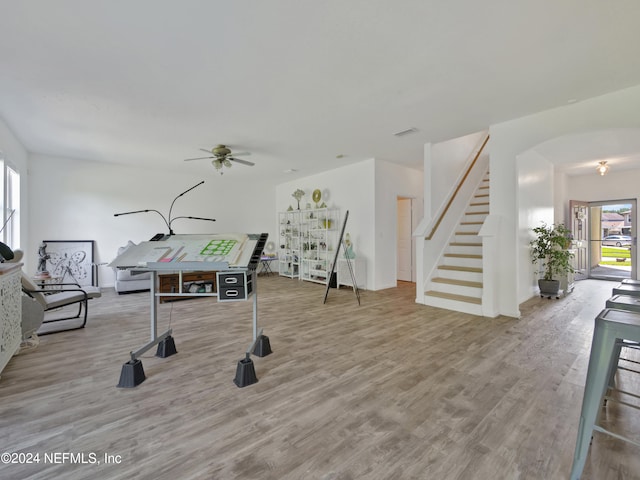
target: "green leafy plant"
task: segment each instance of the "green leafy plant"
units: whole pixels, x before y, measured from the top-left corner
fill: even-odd
[[[541,226],[532,229],[536,237],[530,243],[532,263],[536,264],[540,262],[541,270],[536,273],[543,275],[543,279],[548,281],[553,280],[554,275],[562,275],[574,271],[570,261],[573,258],[573,254],[567,250],[571,242],[571,232],[562,224],[549,225],[543,222]]]

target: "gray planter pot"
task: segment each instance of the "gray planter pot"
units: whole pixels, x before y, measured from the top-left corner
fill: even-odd
[[[560,280],[550,280],[538,279],[538,283],[541,295],[545,294],[552,295],[558,295],[560,288]]]

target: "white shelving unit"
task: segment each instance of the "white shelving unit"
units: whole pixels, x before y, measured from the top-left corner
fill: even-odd
[[[301,226],[302,210],[292,210],[279,213],[278,266],[280,275],[291,278],[299,278],[300,272],[301,246]]]
[[[302,210],[291,210],[279,213],[279,251],[278,260],[279,274],[286,277],[326,284],[328,275],[338,242],[339,226],[339,210],[335,208],[314,208]]]
[[[327,282],[331,265],[338,245],[339,225],[339,211],[335,208],[318,208],[302,211],[301,230],[302,261],[299,279],[323,284]]]

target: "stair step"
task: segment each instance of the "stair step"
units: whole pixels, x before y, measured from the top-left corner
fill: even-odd
[[[480,186],[479,189],[488,189],[491,187],[487,186]]]
[[[477,236],[479,232],[470,232],[462,231],[458,231],[454,233],[457,235],[472,235]]]
[[[489,215],[489,211],[473,211],[471,212],[465,212],[465,215]]]
[[[455,243],[449,243],[446,252],[453,254],[463,254],[482,255],[482,244],[471,244],[471,242],[464,244],[464,242],[457,242]],[[459,244],[462,243],[462,245]]]
[[[475,203],[470,203],[469,206],[479,206],[490,205],[490,203],[488,202],[473,202]]]
[[[472,222],[461,222],[460,225],[481,225],[485,222],[479,221],[476,221]]]
[[[481,198],[488,197],[491,195],[487,193],[488,194],[482,193],[482,194],[478,194],[474,195],[474,198]]]
[[[452,242],[448,245],[453,246],[462,246],[477,247],[481,247],[483,243],[479,242]]]
[[[438,277],[432,279],[432,282],[448,284],[476,288],[483,288],[483,282],[478,282],[462,280],[453,279]]]
[[[449,253],[445,253],[444,256],[445,257],[465,258],[474,259],[482,259],[482,255],[470,254],[465,254]]]
[[[467,296],[434,291],[426,291],[425,295],[463,302],[476,304],[481,305],[481,298],[471,297]]]
[[[436,268],[446,270],[460,271],[465,272],[478,273],[482,273],[482,268],[474,267],[457,266],[449,265],[440,265]]]

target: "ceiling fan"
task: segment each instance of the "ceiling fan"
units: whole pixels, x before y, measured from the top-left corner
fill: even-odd
[[[211,163],[220,172],[221,176],[223,174],[222,167],[231,167],[233,162],[249,166],[254,166],[255,163],[234,157],[250,155],[249,152],[232,153],[228,147],[222,144],[220,144],[210,150],[204,149],[199,149],[211,155],[210,156],[185,159],[185,161],[189,161],[207,159],[213,159]]]

